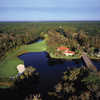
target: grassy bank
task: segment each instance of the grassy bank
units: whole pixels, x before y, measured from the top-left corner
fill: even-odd
[[[92,60],[95,60],[100,61],[100,57],[90,57],[92,56],[88,57]]]
[[[6,54],[6,58],[0,63],[0,77],[8,77],[13,76],[17,74],[16,66],[19,64],[23,64],[24,62],[19,59],[18,56],[25,53],[30,52],[39,52],[46,51],[46,46],[45,41],[40,41],[42,42],[35,43],[28,45],[21,46],[11,51],[10,51]]]
[[[82,57],[77,55],[73,56],[56,56],[51,53],[49,53],[49,54],[51,58],[62,59],[70,60],[79,59]]]

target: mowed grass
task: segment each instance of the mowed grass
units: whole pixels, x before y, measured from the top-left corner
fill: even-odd
[[[58,55],[60,56],[56,56],[51,53],[49,53],[49,54],[51,58],[60,59],[73,60],[82,58],[81,57],[81,55],[68,56],[63,55],[65,56]]]
[[[32,52],[39,52],[46,51],[46,47],[47,49],[45,41],[40,41],[42,42],[39,42],[28,45],[21,46],[18,48],[8,52],[8,54],[6,54],[6,58],[0,63],[0,76],[1,78],[6,77],[15,76],[17,73],[17,69],[16,68],[18,64],[23,64],[24,62],[19,59],[18,56],[25,53]]]

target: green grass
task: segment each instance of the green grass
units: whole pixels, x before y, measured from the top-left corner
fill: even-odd
[[[63,56],[59,55],[61,56],[56,56],[51,53],[49,53],[50,57],[53,58],[60,59],[58,58],[63,59],[71,60],[74,59],[72,60],[76,59],[80,59],[82,57],[78,55],[72,56]]]
[[[18,56],[25,53],[32,52],[39,52],[46,51],[46,45],[45,41],[40,41],[42,42],[35,43],[28,45],[21,46],[18,48],[8,52],[6,55],[6,57],[0,64],[0,77],[6,77],[15,76],[17,73],[16,66],[19,64],[23,64],[24,62],[19,59]]]

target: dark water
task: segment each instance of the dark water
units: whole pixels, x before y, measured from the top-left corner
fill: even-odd
[[[39,37],[34,40],[27,43],[27,45],[30,44],[43,41],[43,38]]]
[[[79,61],[71,61],[73,60],[68,61],[59,59],[51,59],[48,54],[49,53],[43,52],[36,52],[34,53],[29,53],[19,56],[20,59],[24,61],[25,66],[31,66],[35,67],[40,74],[40,85],[39,83],[40,92],[42,93],[46,92],[51,88],[58,82],[62,75],[65,70],[67,70],[68,67],[78,67],[82,65],[82,63],[79,59]]]
[[[100,71],[100,60],[92,60],[93,64],[96,66],[99,71]]]
[[[47,95],[48,91],[53,89],[56,84],[60,80],[62,75],[63,75],[63,72],[67,70],[69,68],[81,67],[83,64],[82,60],[81,59],[73,60],[56,59],[54,59],[50,58],[48,53],[46,52],[33,52],[35,53],[30,53],[24,54],[18,57],[22,60],[23,60],[26,67],[28,66],[32,66],[36,68],[40,75],[39,82],[37,83],[38,87],[37,85],[38,88],[37,88],[39,92],[44,98],[44,100],[46,100],[45,97]],[[26,97],[33,93],[34,93],[33,87],[34,87],[33,81],[32,84],[29,85],[30,82],[27,82],[28,86],[27,84],[24,88],[23,85],[18,89],[16,91],[16,87],[13,91],[12,87],[11,89],[0,89],[0,98],[6,98],[6,97],[10,100],[24,100],[25,98]],[[100,60],[96,61],[97,60],[92,60],[94,65],[100,70]],[[7,99],[2,99],[5,100]]]
[[[63,72],[67,70],[67,68],[79,67],[83,65],[83,63],[80,59],[74,60],[54,59],[50,58],[48,53],[46,52],[36,52],[32,53],[29,53],[19,56],[20,59],[24,61],[25,66],[31,66],[35,67],[40,74],[40,78],[39,89],[41,90],[38,90],[42,93],[46,93],[49,89],[50,91],[50,88],[54,88],[53,87],[59,80],[63,74]],[[93,61],[93,63],[99,70],[100,68],[100,61]]]

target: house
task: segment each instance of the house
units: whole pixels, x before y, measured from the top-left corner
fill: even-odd
[[[70,51],[64,51],[64,54],[67,56],[73,56],[75,53],[76,52]]]
[[[19,64],[18,66],[17,64],[17,69],[19,74],[23,73],[25,70],[25,66],[23,64]]]
[[[59,48],[58,46],[57,51],[62,51],[64,55],[65,54],[67,56],[72,56],[76,53],[74,51],[70,51],[70,48],[69,48],[62,46],[60,47]]]
[[[95,55],[98,57],[100,57],[100,52]]]
[[[60,47],[59,48],[58,46],[57,51],[59,51],[69,50],[69,48],[62,46]]]
[[[95,51],[95,56],[98,57],[100,57],[100,49],[97,49],[96,53]]]

